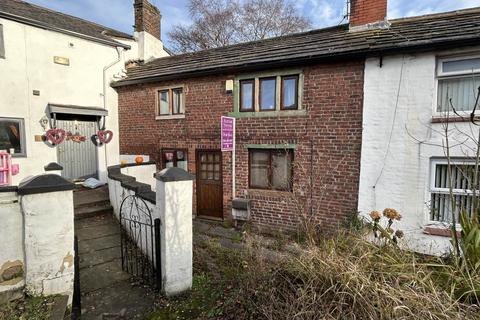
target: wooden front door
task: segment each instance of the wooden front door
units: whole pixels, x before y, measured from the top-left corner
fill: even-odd
[[[196,173],[197,215],[201,216],[219,218],[223,218],[223,190],[222,167],[222,155],[220,150],[198,150],[196,160]]]

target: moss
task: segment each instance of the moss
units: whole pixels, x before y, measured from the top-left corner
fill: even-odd
[[[31,320],[46,320],[50,319],[54,302],[55,296],[49,296],[47,297],[28,297],[8,303],[4,305],[0,306],[0,320],[22,320],[26,319]]]

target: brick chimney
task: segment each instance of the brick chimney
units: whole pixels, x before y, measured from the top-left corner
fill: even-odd
[[[389,23],[386,23],[387,7],[387,0],[350,0],[350,7],[349,18],[350,30],[361,30],[373,28],[380,28],[385,27]]]
[[[142,32],[144,31],[150,34],[156,38],[160,40],[161,38],[161,15],[159,9],[150,3],[146,0],[134,0],[135,20],[135,32]]]

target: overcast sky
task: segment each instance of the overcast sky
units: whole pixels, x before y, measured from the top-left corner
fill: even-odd
[[[26,1],[89,20],[119,30],[129,33],[133,33],[133,0],[28,0]],[[480,0],[389,0],[388,11],[388,18],[394,18],[446,11],[480,6]],[[306,16],[310,18],[316,28],[340,24],[345,13],[346,0],[291,0],[298,9]],[[187,0],[149,0],[161,10],[162,16],[162,37],[168,47],[168,32],[172,26],[179,23],[188,24],[190,20],[186,8]]]

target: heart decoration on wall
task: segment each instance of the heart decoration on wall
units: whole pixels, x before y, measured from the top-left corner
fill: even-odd
[[[53,145],[57,145],[63,142],[66,136],[66,132],[62,129],[48,129],[45,135],[47,140]]]
[[[113,132],[110,130],[100,130],[97,132],[98,140],[102,143],[108,144],[112,139],[113,137]]]

